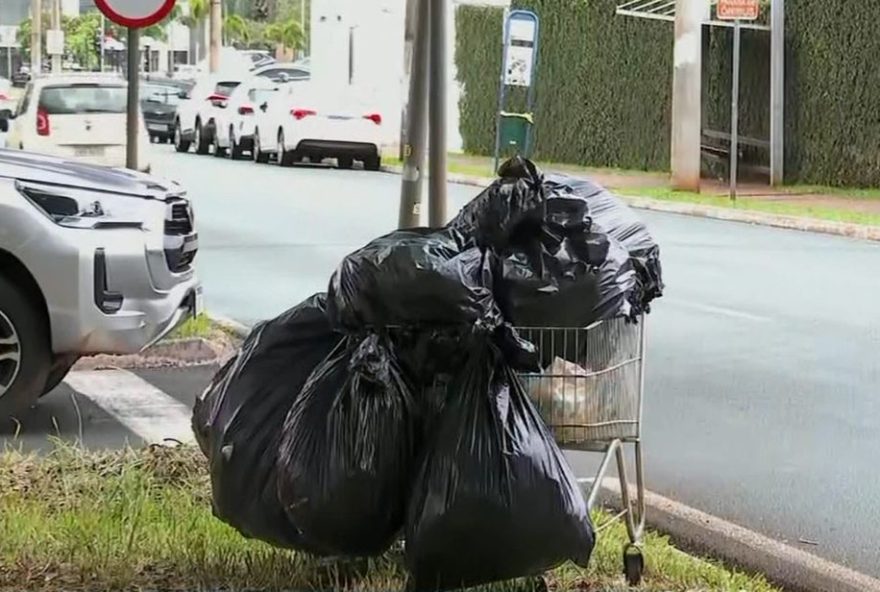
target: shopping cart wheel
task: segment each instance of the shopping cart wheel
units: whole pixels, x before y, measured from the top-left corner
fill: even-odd
[[[623,558],[624,572],[628,585],[633,586],[640,586],[644,570],[644,558],[640,546],[633,544],[629,544],[624,547]]]

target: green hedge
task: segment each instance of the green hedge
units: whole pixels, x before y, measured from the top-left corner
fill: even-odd
[[[616,0],[514,0],[515,7],[534,9],[542,19],[541,51],[539,56],[536,121],[536,157],[548,160],[602,166],[653,169],[668,169],[673,34],[671,24],[614,15]],[[804,0],[786,5],[786,178],[788,182],[880,187],[880,37],[875,28],[880,19],[880,2],[858,2],[851,0]],[[460,7],[457,20],[457,67],[463,87],[461,130],[466,151],[491,154],[494,143],[494,115],[501,56],[501,9]],[[740,131],[747,136],[769,139],[769,33],[745,31],[743,35]],[[704,38],[704,127],[728,132],[730,115],[731,30],[713,27]]]
[[[535,10],[541,16],[541,33],[536,95],[536,157],[543,160],[644,169],[668,169],[673,35],[671,24],[615,17],[615,0],[523,0],[515,7]],[[462,6],[458,9],[456,62],[463,89],[461,104],[461,129],[466,152],[491,153],[494,146],[495,119],[498,79],[500,72],[502,11],[496,8]],[[513,96],[509,108],[521,107],[522,97]]]

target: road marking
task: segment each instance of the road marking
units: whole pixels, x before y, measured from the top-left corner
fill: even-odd
[[[69,374],[65,381],[72,389],[88,398],[147,443],[160,443],[168,439],[176,440],[182,443],[190,443],[194,441],[190,418],[191,412],[189,408],[133,373],[124,370],[115,369],[95,371],[76,371]]]
[[[758,315],[734,309],[690,301],[677,299],[663,299],[663,304],[669,304],[680,307],[706,313],[730,317],[742,320],[765,323],[772,322],[773,318]]]

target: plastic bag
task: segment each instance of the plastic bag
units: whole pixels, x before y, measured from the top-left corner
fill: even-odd
[[[286,419],[278,459],[278,494],[289,517],[310,544],[334,554],[368,556],[381,554],[393,543],[403,525],[412,476],[418,417],[410,386],[389,346],[387,338],[373,334],[366,337],[349,337],[315,370]]]
[[[239,353],[218,372],[211,384],[196,401],[193,414],[193,427],[198,443],[209,461],[213,493],[214,514],[249,538],[256,538],[277,546],[319,553],[321,551],[306,544],[295,525],[288,519],[277,497],[276,460],[284,419],[310,374],[341,340],[341,336],[331,331],[325,312],[326,296],[320,293],[274,319],[256,326],[244,342]]]
[[[336,326],[357,330],[365,328],[382,328],[394,325],[468,325],[497,313],[491,289],[491,277],[481,252],[474,248],[461,253],[453,232],[414,229],[394,232],[375,240],[345,258],[331,279],[329,290],[329,314]]]
[[[594,424],[600,421],[600,413],[603,400],[598,391],[600,378],[593,375],[578,364],[556,357],[541,375],[530,380],[529,391],[531,398],[537,405],[542,416],[549,425],[553,426],[555,440],[564,442],[577,440],[579,428],[573,426]]]
[[[498,172],[499,178],[473,200],[464,206],[448,226],[462,237],[462,248],[477,246],[482,248],[491,247],[499,251],[528,240],[538,232],[545,215],[545,200],[542,174],[532,162],[517,156],[502,164]]]
[[[626,251],[619,243],[603,234],[590,232],[582,227],[565,231],[566,235],[560,237],[547,227],[541,241],[535,241],[531,249],[514,251],[502,257],[496,283],[496,297],[506,319],[518,327],[584,328],[596,321],[622,316],[630,316],[633,311],[628,297],[637,284],[637,278]]]
[[[649,311],[651,301],[663,295],[663,286],[659,247],[645,225],[630,207],[613,194],[591,181],[553,173],[545,178],[544,187],[547,195],[548,209],[557,212],[566,209],[571,213],[575,207],[574,203],[581,200],[586,206],[583,215],[591,220],[594,232],[603,233],[622,244],[629,253],[638,278],[637,288],[630,299],[636,314]],[[577,219],[576,215],[570,215],[568,219]]]
[[[407,516],[406,559],[414,590],[439,590],[478,585],[494,581],[537,575],[570,559],[585,567],[594,546],[594,534],[585,502],[572,472],[533,405],[517,375],[502,359],[494,345],[477,343],[470,352],[469,360],[453,385],[416,480]]]

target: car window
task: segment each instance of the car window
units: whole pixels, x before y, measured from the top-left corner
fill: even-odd
[[[250,101],[258,105],[267,102],[277,95],[279,91],[278,89],[251,89],[248,95]]]
[[[146,101],[171,105],[178,105],[180,102],[179,93],[185,89],[181,87],[177,87],[169,85],[143,84],[141,98]]]
[[[119,113],[126,113],[127,88],[119,85],[85,84],[71,84],[69,85],[47,86],[41,92],[39,102],[39,108],[50,114]]]
[[[217,83],[215,87],[214,94],[221,95],[219,96],[229,97],[233,92],[240,84],[240,82],[226,81],[222,81]]]

